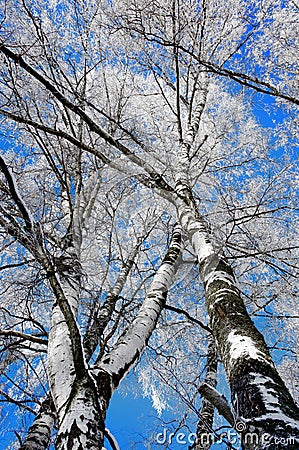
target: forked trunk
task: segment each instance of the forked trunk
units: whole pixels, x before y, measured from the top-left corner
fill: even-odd
[[[149,291],[140,308],[136,317],[109,353],[97,362],[95,366],[89,368],[83,351],[84,366],[80,365],[80,360],[74,352],[75,346],[71,339],[71,333],[74,323],[68,323],[65,316],[60,310],[59,305],[55,307],[49,342],[49,379],[56,409],[58,414],[58,428],[56,444],[56,450],[99,450],[103,447],[105,427],[104,423],[107,409],[112,393],[143,351],[156,325],[157,321],[165,303],[167,292],[173,281],[177,268],[177,261],[182,248],[181,235],[181,230],[178,225],[174,230],[170,246],[159,269],[153,278]],[[79,291],[79,285],[74,277],[69,276],[62,284],[65,297],[64,301],[68,301],[72,308],[75,318],[76,308],[76,297]]]

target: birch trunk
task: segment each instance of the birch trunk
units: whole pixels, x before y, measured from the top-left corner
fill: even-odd
[[[74,364],[73,345],[71,336],[69,326],[59,304],[60,303],[56,303],[53,308],[50,327],[48,346],[48,375],[51,392],[57,413],[59,422],[64,414],[76,375],[76,369]],[[56,269],[59,275],[59,280],[66,302],[68,302],[74,320],[76,320],[78,308],[78,304],[80,292],[80,270],[77,257],[73,247],[70,247],[67,252],[56,261]]]
[[[203,398],[201,407],[199,412],[200,416],[197,427],[196,434],[196,440],[195,444],[191,448],[195,450],[208,450],[212,443],[211,438],[211,431],[213,426],[214,416],[214,405],[210,402],[207,399]],[[217,380],[217,353],[214,339],[211,334],[208,338],[208,353],[206,366],[206,370],[205,383],[214,388],[216,388]]]
[[[104,433],[104,420],[109,399],[99,393],[95,381],[88,371],[83,351],[80,333],[76,321],[78,310],[78,303],[80,295],[80,286],[81,270],[77,255],[74,247],[70,246],[56,263],[63,298],[58,300],[58,304],[54,306],[49,337],[48,360],[48,370],[49,382],[58,418],[58,429],[56,443],[57,450],[72,450],[87,449],[98,450],[103,445]],[[61,307],[64,301],[69,308],[69,317]]]
[[[108,294],[106,299],[102,306],[96,308],[84,339],[84,346],[87,360],[89,360],[94,352],[105,329],[111,319],[113,313],[117,302],[127,279],[129,273],[132,267],[141,244],[141,241],[129,255],[126,261],[125,261],[117,279],[113,287]]]
[[[29,429],[26,438],[24,442],[21,446],[19,450],[44,450],[48,448],[50,441],[56,415],[54,411],[54,407],[53,402],[49,394],[43,402],[39,412],[30,428]]]
[[[262,335],[257,329],[248,314],[237,287],[235,277],[232,269],[223,256],[219,255],[215,250],[210,239],[206,223],[194,209],[193,205],[188,198],[184,201],[180,198],[177,203],[180,221],[187,233],[198,258],[200,274],[204,284],[207,308],[210,318],[210,323],[216,343],[218,351],[224,365],[231,391],[232,401],[236,418],[236,428],[241,434],[243,449],[254,450],[261,449],[266,450],[295,449],[299,448],[299,410],[275,367],[266,344]]]
[[[80,333],[76,321],[80,291],[80,265],[72,246],[67,253],[60,258],[56,265],[60,275],[59,282],[51,279],[52,287],[57,290],[57,305],[54,306],[49,336],[48,363],[48,374],[50,387],[58,418],[58,429],[56,443],[57,450],[79,450],[87,449],[97,450],[102,447],[104,436],[104,421],[107,407],[110,397],[102,386],[98,390],[96,382],[89,371],[86,362]],[[62,294],[55,285],[56,281],[62,289]]]
[[[94,450],[98,450],[102,448],[104,437],[104,423],[106,412],[110,397],[105,395],[101,395],[97,389],[95,381],[90,375],[86,375],[83,379],[76,379],[72,386],[72,388],[64,414],[60,419],[56,443],[56,450],[83,450],[87,449]],[[100,389],[105,392],[104,387],[99,386]]]
[[[106,355],[90,372],[88,369],[78,372],[71,340],[70,326],[61,312],[61,316],[55,316],[49,347],[50,358],[49,369],[49,377],[58,415],[58,431],[56,445],[57,450],[82,450],[86,449],[99,450],[103,444],[105,427],[104,422],[107,409],[112,393],[123,377],[136,361],[142,352],[156,325],[159,316],[164,306],[167,293],[177,269],[176,262],[181,250],[181,236],[180,227],[176,227],[173,236],[169,249],[160,267],[154,277],[148,294],[143,303],[135,320],[108,355]],[[76,282],[77,278],[71,277],[69,272],[67,280],[63,280],[64,293],[70,300],[74,314],[76,313],[76,296],[79,288]],[[57,350],[55,343],[59,345]],[[59,365],[63,370],[59,370]],[[72,369],[68,373],[67,369]]]
[[[167,293],[174,279],[177,269],[177,263],[182,247],[181,227],[176,226],[174,230],[170,245],[161,265],[155,275],[150,286],[149,292],[144,300],[136,317],[125,333],[120,338],[113,349],[102,360],[97,362],[95,369],[97,375],[105,372],[111,374],[112,385],[112,389],[116,388],[124,376],[130,369],[141,354],[155,328],[158,319],[165,304]]]

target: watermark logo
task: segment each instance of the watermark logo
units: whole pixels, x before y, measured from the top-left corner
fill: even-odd
[[[238,433],[242,433],[246,431],[247,427],[245,423],[240,421],[238,421],[235,426],[235,428]]]
[[[259,435],[256,433],[247,431],[247,425],[243,422],[237,422],[235,426],[235,430],[229,430],[224,433],[203,433],[197,438],[196,433],[186,433],[179,431],[175,433],[170,431],[165,427],[163,431],[156,434],[156,443],[162,445],[175,443],[181,445],[192,445],[196,442],[202,445],[213,444],[228,444],[235,446],[234,449],[241,449],[241,442],[239,433],[242,433],[242,440],[244,444],[255,445],[263,445],[273,443],[276,445],[280,444],[285,445],[294,445],[296,441],[294,437],[285,438],[269,435],[271,434],[265,433]]]

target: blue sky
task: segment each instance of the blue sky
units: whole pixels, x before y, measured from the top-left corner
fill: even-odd
[[[186,429],[178,430],[174,437],[171,434],[171,429],[165,426],[157,424],[157,413],[152,407],[150,400],[142,397],[134,398],[130,395],[126,397],[115,391],[108,411],[106,425],[117,440],[121,450],[165,450],[165,444],[170,442],[168,450],[188,450],[189,444],[189,435]],[[151,443],[145,443],[148,438],[147,431],[153,426],[156,430],[152,434]],[[219,443],[212,446],[212,450],[222,450],[228,447]],[[110,446],[106,445],[107,450],[110,450]],[[190,440],[192,443],[192,436],[190,433]],[[238,444],[233,448],[238,449]]]
[[[144,449],[144,438],[147,438],[146,433],[147,426],[153,421],[153,417],[156,413],[152,407],[150,400],[142,397],[134,398],[130,394],[125,397],[116,391],[111,401],[107,415],[106,426],[116,438],[121,449],[130,449],[133,444],[135,450]]]
[[[174,421],[179,422],[183,417],[173,417],[173,411],[164,410],[160,418],[157,412],[152,406],[151,400],[147,398],[143,398],[139,387],[134,395],[132,391],[137,382],[134,372],[131,372],[123,382],[113,396],[108,409],[106,422],[106,426],[115,437],[121,450],[164,450],[168,442],[168,450],[188,450],[189,446],[193,441],[192,433],[196,431],[191,424],[189,431],[184,427],[176,431],[174,437],[172,434]],[[210,448],[216,450],[223,450],[227,447],[223,444],[217,443]],[[110,444],[106,444],[106,449],[111,450]],[[238,449],[238,444],[233,448]]]

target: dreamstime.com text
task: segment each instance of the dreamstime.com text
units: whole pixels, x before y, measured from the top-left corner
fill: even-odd
[[[202,433],[200,439],[200,444],[204,445],[208,443],[213,444],[219,444],[228,443],[236,449],[241,449],[240,437],[238,433],[232,430],[228,431],[220,434],[206,433]],[[174,433],[164,428],[162,432],[156,434],[156,443],[161,445],[174,443],[184,445],[190,445],[194,444],[196,437],[196,433],[188,433],[178,432]],[[295,439],[293,437],[287,438],[279,438],[266,433],[259,436],[255,433],[245,432],[242,429],[238,430],[243,432],[243,443],[255,445],[260,444],[267,444],[272,443],[276,444],[290,445],[295,443]],[[240,429],[241,427],[241,425],[237,424]]]

